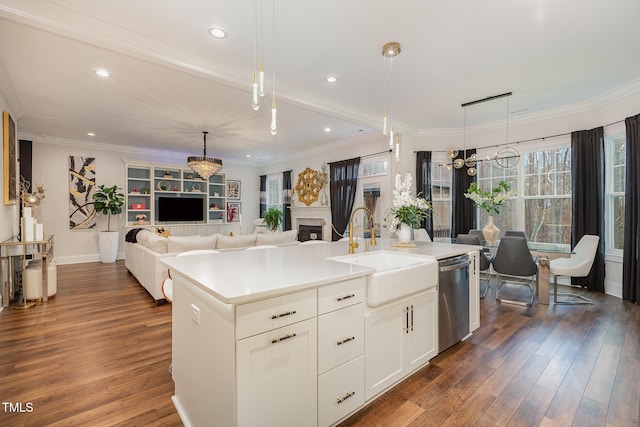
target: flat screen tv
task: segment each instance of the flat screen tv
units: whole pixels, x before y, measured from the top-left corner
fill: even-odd
[[[158,221],[163,222],[204,222],[204,199],[200,197],[159,197],[157,206],[158,212]]]

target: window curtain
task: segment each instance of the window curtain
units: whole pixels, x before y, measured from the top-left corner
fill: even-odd
[[[640,249],[640,227],[638,221],[640,214],[640,114],[625,119],[626,129],[626,164],[625,187],[625,209],[624,228],[625,232],[623,261],[622,295],[624,300],[634,303],[640,303],[640,271],[638,260]]]
[[[600,236],[599,247],[591,270],[587,278],[572,278],[572,284],[581,286],[595,291],[604,292],[604,279],[605,275],[604,254],[605,243],[604,222],[604,127],[600,127],[590,130],[571,132],[571,162],[572,184],[572,247],[586,234],[596,235]]]
[[[353,207],[357,188],[358,171],[360,162],[360,157],[351,159],[329,163],[330,169],[330,192],[331,206],[332,228],[332,241],[339,240],[347,227]]]
[[[267,202],[266,197],[267,197],[266,192],[266,175],[261,175],[260,178],[260,182],[259,187],[260,191],[259,196],[259,200],[260,206],[259,211],[260,217],[261,219],[266,209]]]
[[[416,154],[416,193],[427,200],[430,204],[432,201],[431,182],[432,152],[428,151],[418,151]],[[433,218],[432,213],[422,221],[421,227],[427,231],[432,239],[434,238],[433,229]]]
[[[465,197],[464,196],[472,182],[476,181],[475,176],[468,176],[466,165],[459,169],[452,168],[452,187],[451,191],[452,205],[451,237],[455,237],[459,234],[467,234],[470,230],[475,228],[476,217],[474,205],[472,200]],[[464,159],[476,153],[476,149],[465,150],[459,150],[459,154],[452,161],[458,158]]]
[[[283,221],[283,230],[292,230],[291,215],[291,192],[292,188],[291,179],[292,170],[283,172]]]

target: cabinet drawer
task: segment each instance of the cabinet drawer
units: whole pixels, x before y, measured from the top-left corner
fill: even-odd
[[[358,409],[364,404],[364,356],[360,356],[352,361],[324,374],[319,376],[318,381],[318,425],[322,427],[331,425]]]
[[[360,303],[343,309],[330,312],[319,317],[318,330],[318,347],[319,351],[318,362],[318,372],[323,373],[340,365],[364,353],[364,304]]]
[[[240,339],[288,325],[316,316],[317,312],[317,298],[315,289],[305,291],[296,293],[240,305],[236,309],[236,339]]]
[[[318,291],[318,310],[319,314],[323,314],[335,310],[345,307],[363,302],[365,297],[366,278],[362,277],[353,280],[349,280],[319,288]]]

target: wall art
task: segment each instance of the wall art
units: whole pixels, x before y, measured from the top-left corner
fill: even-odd
[[[78,229],[95,228],[96,224],[96,212],[93,203],[93,195],[95,192],[95,183],[96,161],[94,157],[73,156],[69,156],[69,229]]]
[[[240,200],[241,198],[241,181],[237,180],[227,180],[227,185],[228,189],[227,194],[227,198],[231,200]]]
[[[15,123],[8,112],[3,112],[3,160],[4,170],[3,183],[4,205],[15,205],[17,202],[17,184],[16,131]]]

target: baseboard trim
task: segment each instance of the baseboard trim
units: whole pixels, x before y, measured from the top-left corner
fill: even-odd
[[[100,257],[99,252],[95,254],[80,255],[64,256],[60,257],[56,256],[55,259],[57,265],[75,264],[84,263],[96,262],[100,262]],[[124,260],[124,252],[119,252],[116,260]]]

